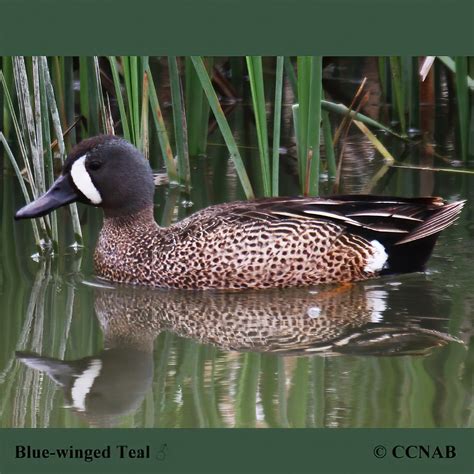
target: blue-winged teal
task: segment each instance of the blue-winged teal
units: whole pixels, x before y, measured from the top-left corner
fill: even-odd
[[[440,198],[409,198],[366,196],[333,196],[326,198],[289,197],[229,203],[209,207],[167,228],[159,228],[153,217],[154,182],[149,164],[137,149],[121,138],[110,136],[99,136],[82,141],[70,154],[59,177],[48,192],[15,213],[18,219],[42,216],[63,205],[76,201],[104,208],[105,218],[95,253],[95,265],[98,275],[111,281],[160,287],[207,289],[211,288],[234,289],[303,286],[325,283],[358,281],[384,274],[418,271],[423,268],[431,253],[439,233],[454,222],[462,209],[464,201],[447,204]]]

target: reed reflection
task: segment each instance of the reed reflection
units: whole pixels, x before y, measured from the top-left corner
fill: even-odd
[[[443,320],[433,317],[437,310],[431,300],[433,294],[428,285],[404,286],[394,279],[347,286],[281,290],[233,292],[207,292],[154,290],[130,287],[94,288],[95,313],[103,335],[103,350],[93,355],[69,361],[22,351],[17,353],[17,357],[30,368],[46,373],[54,382],[63,388],[66,406],[85,417],[89,424],[96,426],[111,426],[117,424],[120,417],[137,410],[151,389],[155,372],[154,364],[174,365],[169,352],[159,351],[155,352],[155,340],[163,331],[185,339],[191,344],[210,345],[230,355],[222,363],[231,364],[233,352],[266,353],[278,358],[291,355],[306,356],[362,355],[367,356],[420,355],[429,353],[433,348],[458,340],[443,331]],[[217,375],[203,374],[202,384],[216,382]]]

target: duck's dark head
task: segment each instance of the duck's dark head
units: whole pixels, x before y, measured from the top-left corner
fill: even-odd
[[[133,145],[121,138],[108,135],[103,135],[84,140],[75,147],[67,158],[60,176],[46,193],[34,201],[17,211],[15,218],[19,219],[40,217],[62,206],[77,201],[103,208],[106,216],[124,216],[133,214],[153,204],[154,185],[152,173],[149,165],[143,156]]]

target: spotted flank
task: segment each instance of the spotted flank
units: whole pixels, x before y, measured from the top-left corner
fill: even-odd
[[[168,228],[158,228],[152,220],[151,211],[125,219],[105,219],[95,258],[97,272],[109,280],[163,287],[211,289],[236,289],[302,286],[363,280],[383,274],[422,270],[434,245],[434,239],[423,240],[423,236],[434,236],[437,225],[445,226],[449,220],[453,223],[462,208],[462,203],[440,206],[437,200],[417,199],[390,200],[386,202],[379,198],[341,196],[329,200],[313,198],[277,198],[224,204],[207,208]],[[128,242],[138,242],[131,256]],[[421,236],[421,249],[409,243],[419,241],[417,235]]]

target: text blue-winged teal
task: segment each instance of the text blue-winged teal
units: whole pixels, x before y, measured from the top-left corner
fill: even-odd
[[[213,288],[232,289],[304,286],[326,283],[358,281],[385,274],[410,272],[422,270],[431,253],[439,233],[454,222],[462,209],[464,200],[447,204],[440,197],[408,198],[349,195],[320,198],[297,197],[264,199],[211,206],[167,228],[159,228],[153,217],[154,182],[149,164],[138,150],[125,140],[112,136],[99,136],[82,141],[70,154],[59,177],[48,192],[16,212],[16,219],[42,216],[63,205],[77,201],[103,208],[105,216],[94,258],[96,271],[99,276],[111,281],[160,287],[209,289]]]

